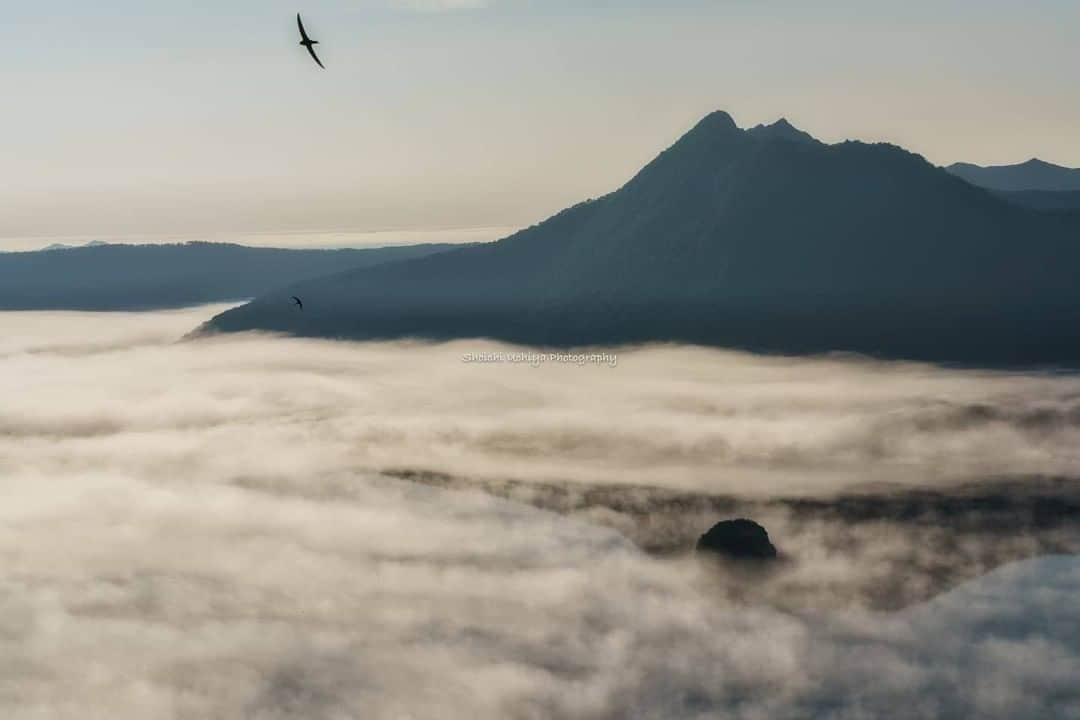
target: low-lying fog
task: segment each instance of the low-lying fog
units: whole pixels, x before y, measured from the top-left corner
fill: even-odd
[[[177,340],[220,308],[142,314],[0,313],[0,716],[7,718],[390,720],[973,717],[1080,718],[1079,564],[1072,557],[1044,557],[1013,564],[897,612],[878,612],[850,588],[886,564],[882,554],[846,555],[821,527],[799,530],[783,512],[764,522],[792,564],[783,590],[755,603],[730,597],[724,585],[759,580],[722,577],[687,555],[659,556],[643,552],[625,507],[645,487],[686,496],[739,495],[764,504],[778,497],[830,498],[858,487],[943,489],[1002,478],[1080,477],[1080,377],[976,372],[846,359],[782,359],[687,347],[603,349],[595,364],[511,357],[517,349],[488,342],[351,344],[255,336]],[[1022,557],[1075,542],[1076,525],[1056,529],[1052,544],[979,532],[943,543],[875,521],[852,540],[938,560],[956,552],[976,563],[1000,540]],[[558,515],[519,488],[613,487],[611,507]],[[407,472],[457,478],[459,487],[400,479]],[[517,502],[481,492],[513,480]]]

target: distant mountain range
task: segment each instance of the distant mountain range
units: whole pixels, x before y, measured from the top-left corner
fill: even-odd
[[[371,339],[410,336],[430,338],[489,337],[547,346],[679,341],[792,353],[842,351],[977,364],[1076,363],[1080,355],[1080,214],[1039,212],[1006,201],[892,145],[849,142],[826,146],[784,122],[742,131],[725,112],[712,113],[613,194],[577,205],[498,242],[298,283],[215,317],[203,331],[271,330],[307,336]],[[287,298],[294,294],[304,297],[305,312],[293,312]]]
[[[992,191],[1012,203],[1031,208],[1045,210],[1080,210],[1080,169],[1073,169],[1053,164],[1037,159],[1033,159],[1020,164],[984,167],[966,163],[958,163],[944,168],[949,172],[975,185]]]
[[[993,190],[1012,192],[1025,191],[1074,192],[1080,191],[1080,169],[1074,169],[1052,164],[1036,158],[1019,164],[985,167],[967,163],[957,163],[946,167],[947,171],[975,185]]]
[[[108,244],[106,242],[98,240],[86,242],[83,246],[61,243],[53,243],[43,248],[44,251],[61,250],[73,249],[79,247],[96,247]]]
[[[366,249],[324,250],[293,250],[198,242],[164,245],[113,245],[96,242],[83,247],[57,246],[34,252],[0,253],[0,310],[52,309],[111,310],[153,309],[251,298],[284,285],[344,270],[374,266],[381,263],[425,256],[461,246],[447,245],[423,245]]]

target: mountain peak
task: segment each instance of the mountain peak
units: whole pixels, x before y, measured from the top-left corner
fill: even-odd
[[[710,113],[703,118],[689,131],[683,136],[682,140],[693,139],[698,142],[707,138],[711,141],[716,139],[739,134],[741,131],[729,113],[718,110]]]
[[[1033,157],[1020,165],[1020,167],[1035,169],[1062,170],[1068,171],[1072,169],[1064,166],[1049,162],[1036,157]]]
[[[728,130],[739,129],[731,115],[719,109],[708,114],[695,126],[694,130]]]
[[[673,145],[663,152],[656,160],[641,171],[635,179],[639,178],[655,170],[658,164],[670,162],[672,157],[683,157],[689,154],[699,159],[710,156],[721,148],[731,147],[742,140],[744,133],[728,113],[719,110],[710,113],[700,120]]]
[[[770,125],[760,124],[746,131],[752,135],[769,139],[781,139],[796,142],[818,144],[818,140],[808,133],[799,129],[793,125],[785,118],[781,118]]]

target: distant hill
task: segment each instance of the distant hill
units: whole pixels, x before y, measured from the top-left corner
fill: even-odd
[[[73,249],[80,246],[62,243],[53,243],[41,249],[45,251]],[[89,241],[80,247],[95,247],[109,244],[99,240]]]
[[[364,249],[330,250],[302,250],[249,247],[231,244],[195,242],[165,245],[113,245],[94,243],[81,247],[62,246],[33,252],[0,253],[0,310],[49,309],[116,310],[161,308],[250,298],[288,284],[344,270],[373,266],[382,263],[425,256],[461,246],[447,245],[425,245]]]
[[[947,171],[977,186],[1000,191],[1046,191],[1057,192],[1080,191],[1080,169],[1073,169],[1053,164],[1037,159],[1032,159],[1023,163],[1012,165],[985,167],[967,163],[957,163],[946,167]]]
[[[267,329],[300,335],[367,339],[409,336],[440,338],[484,336],[537,345],[562,346],[655,341],[680,341],[792,353],[840,351],[978,364],[1075,363],[1080,357],[1080,220],[1074,214],[1039,212],[1015,205],[958,178],[897,146],[849,142],[827,146],[788,128],[741,130],[725,112],[710,114],[615,193],[576,206],[498,242],[371,269],[342,273],[275,292],[215,317],[204,330]],[[288,295],[304,296],[305,313],[289,312]]]

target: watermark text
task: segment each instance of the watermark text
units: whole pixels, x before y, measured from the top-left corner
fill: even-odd
[[[618,355],[610,352],[546,352],[524,351],[484,351],[463,353],[460,359],[467,364],[504,364],[525,365],[535,368],[548,364],[587,366],[604,366],[614,368],[618,366]]]

